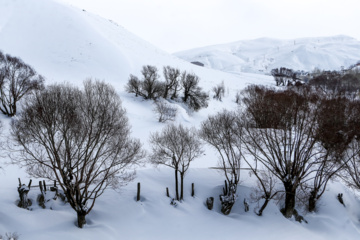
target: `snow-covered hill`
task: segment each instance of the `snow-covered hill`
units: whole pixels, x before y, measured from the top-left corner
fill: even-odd
[[[273,81],[270,77],[249,74],[235,75],[207,69],[193,65],[161,50],[126,30],[118,24],[82,10],[54,0],[0,0],[0,48],[3,52],[19,57],[32,66],[41,74],[45,76],[47,84],[55,82],[70,82],[79,86],[88,77],[96,78],[111,83],[121,96],[131,122],[134,126],[133,135],[139,138],[147,139],[148,127],[144,122],[149,122],[156,125],[155,115],[152,111],[153,107],[151,102],[139,104],[140,99],[136,99],[131,95],[126,93],[124,89],[130,74],[140,75],[142,65],[155,65],[162,76],[162,67],[168,65],[178,68],[182,71],[192,72],[200,76],[200,84],[203,89],[210,93],[212,88],[223,81],[228,90],[229,104],[220,104],[216,102],[211,102],[209,107],[189,118],[187,111],[180,106],[178,120],[190,125],[198,124],[201,120],[220,106],[230,107],[234,106],[233,99],[237,91],[250,83],[268,83]]]
[[[360,204],[352,192],[339,183],[332,183],[320,204],[319,213],[305,215],[310,224],[303,224],[283,218],[275,202],[271,202],[262,217],[255,216],[253,210],[258,207],[258,203],[251,203],[249,212],[245,213],[242,204],[244,197],[249,199],[255,179],[244,172],[241,178],[242,183],[238,190],[239,200],[228,217],[220,213],[218,196],[221,191],[224,178],[218,171],[208,168],[216,165],[217,157],[213,149],[204,145],[205,154],[193,162],[185,179],[185,201],[174,207],[170,205],[170,199],[165,196],[165,188],[169,187],[170,195],[174,195],[173,169],[162,168],[154,169],[150,164],[138,169],[136,180],[118,191],[109,190],[98,199],[94,208],[87,218],[88,223],[83,230],[75,227],[76,214],[69,206],[58,200],[50,200],[46,204],[48,209],[41,209],[35,202],[39,189],[33,188],[28,195],[33,201],[32,212],[16,207],[18,176],[26,183],[29,179],[25,172],[17,166],[4,164],[9,161],[6,151],[0,152],[0,165],[4,168],[0,172],[0,235],[9,232],[18,232],[21,239],[39,240],[58,239],[201,239],[277,239],[281,238],[294,239],[357,239],[360,235]],[[264,75],[239,73],[233,74],[196,66],[158,49],[129,32],[117,24],[92,14],[54,0],[0,0],[0,49],[4,52],[21,58],[46,77],[46,84],[67,81],[79,86],[86,77],[98,78],[112,84],[120,95],[132,128],[132,135],[140,139],[145,149],[149,149],[148,140],[149,133],[160,129],[165,125],[158,122],[153,111],[153,102],[143,100],[125,92],[124,87],[130,74],[139,75],[142,66],[148,64],[157,66],[161,70],[163,66],[168,65],[197,74],[201,78],[200,86],[211,94],[212,87],[224,81],[226,92],[222,102],[210,98],[209,107],[191,114],[182,104],[172,103],[179,109],[176,121],[188,126],[198,126],[210,114],[214,114],[224,108],[233,109],[237,107],[234,101],[236,93],[250,83],[274,85],[272,78]],[[0,116],[3,125],[2,140],[9,139],[9,124],[11,119]],[[214,211],[207,210],[204,203],[208,196],[213,196],[215,200]],[[141,202],[134,201],[137,182],[141,182]],[[343,191],[346,208],[337,202],[336,195]],[[195,198],[190,197],[189,189],[191,182],[195,182]],[[265,48],[254,44],[251,51],[261,53]],[[50,192],[48,198],[52,197]]]
[[[260,72],[269,73],[273,68],[284,67],[299,70],[310,71],[316,68],[327,70],[339,70],[343,67],[346,68],[360,61],[360,41],[347,36],[336,36],[332,37],[306,38],[288,40],[284,40],[264,38],[240,41],[232,43],[194,49],[176,53],[174,55],[190,62],[197,61],[203,63],[207,67],[233,73],[244,72]]]

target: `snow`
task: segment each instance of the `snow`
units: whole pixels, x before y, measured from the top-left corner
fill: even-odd
[[[308,224],[301,224],[292,219],[285,219],[279,211],[279,206],[272,201],[265,210],[262,217],[258,217],[254,212],[258,205],[249,199],[256,180],[245,172],[241,173],[241,183],[237,188],[238,199],[228,217],[221,214],[219,196],[222,192],[224,178],[217,170],[209,168],[217,165],[217,154],[210,146],[204,145],[205,154],[193,162],[185,178],[185,200],[175,207],[170,205],[171,199],[165,196],[167,186],[170,191],[170,195],[174,197],[174,170],[164,167],[156,168],[149,164],[137,169],[137,176],[134,181],[116,191],[109,189],[97,201],[93,210],[87,217],[88,224],[82,229],[75,227],[76,213],[59,199],[46,202],[46,210],[39,207],[36,202],[37,195],[41,192],[38,188],[32,187],[27,197],[33,201],[30,211],[16,207],[15,203],[18,198],[18,176],[25,184],[30,180],[24,170],[15,165],[8,164],[10,160],[5,151],[1,152],[0,164],[3,168],[0,172],[0,234],[4,236],[6,232],[17,232],[21,239],[95,239],[251,239],[357,239],[360,235],[360,202],[353,192],[337,182],[331,184],[320,203],[319,212],[305,215]],[[234,101],[237,92],[250,84],[275,85],[273,80],[270,76],[239,72],[243,67],[227,68],[228,73],[217,70],[196,66],[158,49],[129,32],[118,24],[60,2],[51,0],[0,0],[0,49],[4,52],[21,58],[46,77],[46,84],[68,82],[80,86],[86,77],[98,78],[112,84],[120,95],[132,128],[132,136],[140,139],[144,148],[149,151],[148,137],[151,132],[158,131],[165,125],[159,122],[153,110],[155,104],[125,92],[124,88],[130,74],[140,75],[141,67],[146,64],[155,65],[161,72],[163,66],[168,65],[197,74],[200,78],[200,86],[211,95],[208,108],[195,112],[190,112],[183,104],[172,102],[178,109],[175,122],[197,127],[210,114],[214,114],[224,108],[234,110],[237,106]],[[223,61],[207,59],[226,69],[228,59],[236,59],[241,55],[240,64],[255,60],[270,46],[280,46],[292,49],[286,41],[264,39],[251,42],[243,42],[248,45],[247,52],[237,51],[241,46],[233,45],[226,55],[219,46],[217,53],[206,52],[216,56],[223,55]],[[226,91],[222,102],[213,99],[211,89],[224,81]],[[3,126],[2,141],[9,139],[9,119],[1,115]],[[209,196],[214,197],[214,207],[211,211],[207,209],[205,202]],[[141,183],[141,201],[135,202],[137,181]],[[343,54],[348,56],[350,62],[357,53],[344,47]],[[346,208],[337,201],[336,197],[339,192],[343,192]],[[352,42],[353,47],[359,49],[356,41],[343,36],[344,43]],[[330,41],[326,39],[326,45],[338,45],[339,36]],[[243,203],[244,198],[248,199],[250,211],[245,213]],[[195,183],[195,197],[191,197],[191,183]],[[232,58],[226,58],[233,50],[237,53]],[[329,55],[320,55],[314,62]],[[48,192],[48,199],[52,198],[53,193]],[[33,179],[34,183],[43,179]],[[306,51],[309,47],[297,51]]]
[[[347,36],[339,35],[340,36],[315,38],[306,38],[287,40],[264,38],[252,40],[245,40],[232,43],[193,49],[176,53],[174,55],[190,62],[197,61],[204,63],[206,67],[221,70],[227,72],[241,72],[268,73],[274,68],[284,67],[296,70],[311,71],[317,68],[323,70],[340,70],[342,66],[348,68],[360,60],[360,42],[353,38]]]

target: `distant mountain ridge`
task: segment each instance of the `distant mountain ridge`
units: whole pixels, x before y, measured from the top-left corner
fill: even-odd
[[[360,62],[360,41],[348,36],[340,35],[338,36],[310,38],[302,38],[289,40],[285,40],[266,38],[239,41],[231,43],[198,48],[175,53],[174,55],[190,62],[198,62],[202,63],[207,67],[232,73],[245,72],[257,73],[261,72],[268,73],[274,68],[283,67],[290,68],[296,70],[310,71],[316,68],[324,70],[339,70],[342,68],[348,68]]]

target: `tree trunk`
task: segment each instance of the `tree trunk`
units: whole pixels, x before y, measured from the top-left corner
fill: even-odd
[[[180,174],[180,182],[181,186],[180,193],[180,200],[183,200],[183,195],[184,181],[184,174],[182,171]]]
[[[178,171],[179,170],[175,169],[175,182],[176,196],[176,200],[180,201],[179,200],[179,196],[178,181]]]
[[[269,198],[265,198],[265,201],[257,214],[258,216],[262,216],[262,214],[267,205],[269,201]]]
[[[286,191],[285,200],[285,206],[283,210],[283,213],[286,218],[291,218],[294,212],[295,206],[295,199],[296,191],[291,183],[284,183],[285,191]]]
[[[78,226],[79,228],[83,228],[83,225],[86,224],[86,218],[85,220],[86,212],[84,211],[78,211],[77,214],[77,220]]]
[[[316,205],[316,199],[317,191],[313,190],[314,191],[311,191],[309,199],[309,204],[308,208],[309,212],[311,212],[315,211]]]

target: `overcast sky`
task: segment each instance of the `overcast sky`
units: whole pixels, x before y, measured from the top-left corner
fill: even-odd
[[[170,53],[183,50],[210,45],[226,43],[241,40],[265,37],[288,39],[303,37],[309,37],[332,36],[341,34],[351,36],[360,40],[360,0],[354,0],[62,0],[81,8],[117,22],[128,30],[158,47]]]

